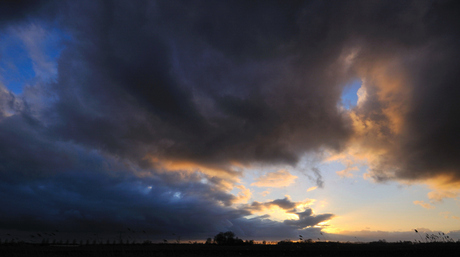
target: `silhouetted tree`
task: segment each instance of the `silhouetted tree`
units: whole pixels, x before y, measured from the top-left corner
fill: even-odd
[[[225,232],[221,232],[217,234],[214,238],[214,242],[219,245],[231,245],[235,243],[235,235],[232,231],[229,231]]]

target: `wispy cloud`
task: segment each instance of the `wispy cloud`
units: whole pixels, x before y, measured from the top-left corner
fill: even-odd
[[[315,190],[319,187],[315,186],[314,186],[309,188],[308,187],[307,192],[309,192]]]
[[[32,61],[33,67],[35,74],[38,78],[43,79],[47,81],[56,77],[57,73],[57,69],[56,64],[48,54],[47,56],[47,50],[57,48],[56,42],[51,42],[56,40],[57,36],[51,33],[39,25],[32,23],[28,27],[24,28],[20,27],[14,30],[16,35],[19,37],[25,46]],[[58,52],[58,49],[54,49],[54,51]]]
[[[358,167],[354,166],[355,167],[347,167],[346,169],[339,171],[338,171],[335,173],[341,177],[352,178],[354,176],[353,171],[357,171],[359,170]]]
[[[419,205],[423,207],[424,208],[429,209],[433,209],[436,207],[430,204],[431,203],[426,203],[423,201],[415,201],[413,202],[415,205]]]
[[[453,219],[460,220],[460,217],[453,215],[452,216],[452,212],[447,211],[445,212],[440,212],[439,215],[440,215],[446,219]]]
[[[293,183],[294,183],[297,178],[297,176],[295,176],[289,173],[289,171],[285,170],[277,170],[279,171],[271,172],[267,173],[260,177],[255,179],[257,181],[253,183],[252,182],[251,186],[264,187],[281,187],[288,186]]]

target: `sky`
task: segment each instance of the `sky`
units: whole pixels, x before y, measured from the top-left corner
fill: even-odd
[[[21,237],[34,242],[36,233],[60,233],[61,237],[117,238],[121,234],[134,240],[204,240],[224,231],[233,231],[239,238],[259,240],[296,240],[300,237],[331,241],[420,240],[414,229],[423,234],[445,233],[455,240],[460,240],[460,109],[458,105],[460,76],[459,23],[460,5],[458,1],[177,1],[4,1],[0,4],[0,238]]]

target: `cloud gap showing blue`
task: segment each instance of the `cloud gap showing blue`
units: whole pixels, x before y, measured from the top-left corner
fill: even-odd
[[[29,57],[24,45],[19,38],[13,36],[8,34],[2,34],[0,37],[0,42],[4,42],[0,46],[0,69],[2,73],[1,82],[11,91],[16,94],[22,93],[22,88],[25,82],[35,77],[35,73],[33,69],[33,64],[31,58]]]
[[[356,106],[358,101],[358,97],[357,93],[360,88],[361,88],[362,84],[362,80],[360,79],[354,79],[354,80],[345,86],[343,92],[342,91],[341,101],[343,106],[347,109],[351,109]]]
[[[17,31],[9,30],[9,33],[4,33],[0,34],[0,62],[0,70],[2,75],[0,80],[6,88],[15,94],[21,94],[23,91],[23,87],[29,84],[34,84],[37,80],[44,79],[47,81],[56,79],[57,74],[42,74],[41,79],[34,69],[34,65],[37,66],[32,57],[33,53],[31,53],[26,44],[17,33]],[[65,47],[65,42],[71,40],[71,37],[60,29],[48,29],[46,26],[38,28],[44,28],[46,33],[43,41],[38,43],[46,62],[51,62],[53,67],[57,68],[57,63],[62,51]]]

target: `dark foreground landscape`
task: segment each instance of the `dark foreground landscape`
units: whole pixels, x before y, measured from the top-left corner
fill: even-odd
[[[364,243],[360,244],[346,243],[324,243],[297,244],[281,245],[260,245],[230,246],[195,244],[159,244],[141,245],[142,244],[131,245],[55,245],[13,244],[0,246],[0,256],[103,256],[125,256],[129,257],[156,256],[254,256],[419,256],[459,256],[460,250],[460,243],[421,243],[417,244],[399,243]]]

